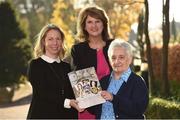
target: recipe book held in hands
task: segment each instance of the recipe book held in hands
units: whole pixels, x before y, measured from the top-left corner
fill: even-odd
[[[94,67],[89,67],[91,68],[86,68],[81,70],[73,71],[69,73],[68,74],[70,81],[72,87],[75,95],[75,97],[78,102],[79,107],[82,108],[86,108],[106,102],[106,100],[101,96],[101,92],[102,90],[98,79],[95,71]]]

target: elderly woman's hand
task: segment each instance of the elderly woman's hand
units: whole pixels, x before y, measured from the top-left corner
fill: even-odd
[[[102,90],[101,95],[105,100],[112,101],[113,99],[113,95],[107,91],[103,91]]]
[[[73,99],[71,99],[70,102],[70,106],[74,107],[78,112],[82,112],[86,109],[83,108],[80,108],[78,105],[78,101]]]

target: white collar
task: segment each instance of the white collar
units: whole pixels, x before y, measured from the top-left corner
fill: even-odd
[[[41,58],[45,61],[49,63],[51,63],[55,62],[60,63],[61,62],[59,58],[59,57],[55,59],[49,57],[45,55],[42,55]]]

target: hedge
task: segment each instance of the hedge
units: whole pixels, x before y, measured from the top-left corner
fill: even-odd
[[[161,98],[157,98],[158,97],[154,98],[150,98],[149,105],[145,114],[147,119],[176,119],[180,118],[180,103],[173,101],[169,101]]]
[[[171,45],[169,46],[168,61],[168,75],[170,80],[175,80],[180,81],[180,44],[175,44],[177,45]],[[155,77],[156,79],[160,79],[161,73],[161,62],[162,64],[161,58],[161,54],[162,50],[160,46],[153,46],[152,49],[152,60],[153,66]]]

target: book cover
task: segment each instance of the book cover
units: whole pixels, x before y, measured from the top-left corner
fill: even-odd
[[[95,71],[94,67],[89,67],[91,68],[86,68],[81,70],[73,71],[69,73],[68,74],[71,84],[72,87],[75,95],[76,99],[78,102],[80,108],[86,108],[99,104],[101,104],[107,101],[105,99],[100,96],[102,90],[98,79]]]

